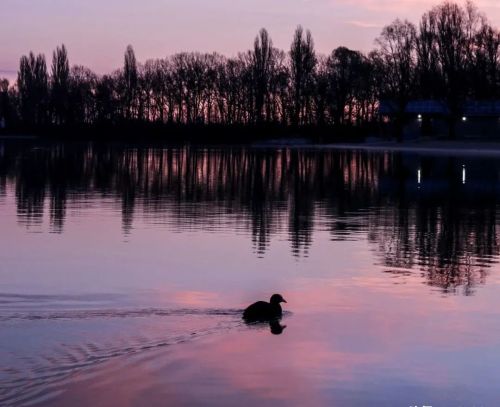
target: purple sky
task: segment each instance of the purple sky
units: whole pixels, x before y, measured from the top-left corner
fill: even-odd
[[[382,26],[399,17],[417,22],[423,12],[438,2],[434,0],[156,0],[2,0],[0,32],[0,75],[15,74],[20,56],[30,50],[45,53],[48,58],[57,44],[65,43],[69,51],[70,62],[87,65],[101,74],[121,66],[125,47],[129,43],[133,45],[140,61],[153,57],[161,57],[182,50],[216,51],[230,56],[249,48],[258,30],[262,27],[267,27],[276,46],[287,50],[294,30],[298,23],[311,30],[319,53],[328,53],[339,44],[365,51],[370,49]],[[500,2],[496,0],[476,0],[477,4],[495,26],[500,26]]]

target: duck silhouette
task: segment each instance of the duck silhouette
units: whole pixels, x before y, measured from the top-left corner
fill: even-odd
[[[280,303],[287,301],[279,294],[273,294],[270,299],[270,303],[263,301],[259,301],[252,304],[245,309],[243,313],[243,319],[247,322],[258,322],[269,321],[281,318],[282,314],[282,309]]]

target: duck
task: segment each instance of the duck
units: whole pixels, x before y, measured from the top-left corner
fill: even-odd
[[[273,294],[270,299],[270,302],[260,301],[254,303],[249,306],[244,310],[243,315],[243,319],[248,322],[269,321],[274,319],[278,319],[282,317],[282,309],[280,303],[288,303],[280,294]]]

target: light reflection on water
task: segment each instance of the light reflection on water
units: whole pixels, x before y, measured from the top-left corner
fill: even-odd
[[[0,158],[0,404],[93,405],[235,405],[418,405],[497,405],[500,400],[490,378],[498,376],[500,363],[498,208],[500,161],[484,157],[301,148],[208,148],[87,144],[75,145],[2,142]],[[239,317],[242,308],[252,301],[268,298],[274,291],[283,293],[288,302],[281,326],[245,326]]]

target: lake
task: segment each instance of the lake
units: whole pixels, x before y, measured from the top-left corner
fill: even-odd
[[[0,149],[0,406],[255,406],[500,406],[497,378],[500,373],[500,160],[495,156],[423,152],[369,151],[312,147],[212,147],[79,143],[72,144],[3,140]],[[273,293],[281,293],[287,301],[281,322],[246,325],[240,312],[255,300],[268,300]]]

